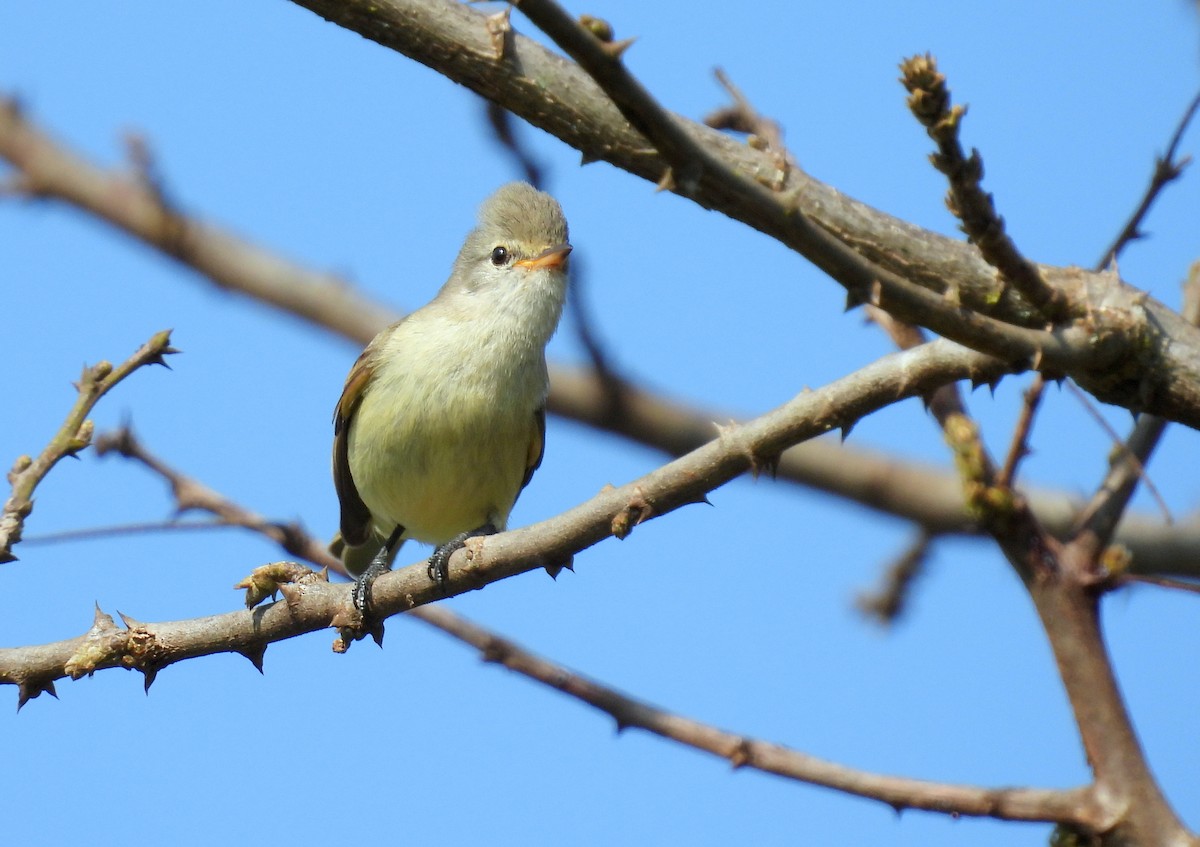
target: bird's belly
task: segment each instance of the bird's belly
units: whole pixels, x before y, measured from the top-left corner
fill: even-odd
[[[494,409],[480,409],[477,402],[456,408],[442,399],[426,404],[426,411],[410,409],[388,421],[371,421],[365,417],[387,413],[365,399],[350,434],[349,455],[355,483],[381,534],[386,537],[397,523],[405,528],[404,537],[439,545],[462,533],[490,523],[503,530],[523,481],[534,424],[533,410],[521,415],[498,415]]]

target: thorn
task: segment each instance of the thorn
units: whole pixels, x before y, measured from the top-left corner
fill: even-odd
[[[147,364],[154,365],[159,365],[171,371],[172,369],[165,359],[165,355],[179,354],[180,350],[173,348],[166,348],[159,353],[147,358]]]
[[[137,628],[144,627],[144,623],[130,616],[128,616],[118,610],[117,614],[128,629],[132,630]],[[113,620],[106,615],[106,616],[111,624]]]
[[[616,733],[619,735],[626,731],[631,726],[619,717],[614,716]]]
[[[261,675],[265,672],[263,663],[266,649],[267,649],[267,642],[260,642],[260,643],[248,646],[244,649],[237,651],[251,662]]]
[[[356,609],[349,604],[335,613],[330,622],[330,627],[341,630],[346,629],[353,629],[357,626],[361,625],[361,617]]]
[[[294,610],[301,602],[303,595],[303,588],[293,583],[282,583],[277,586],[279,592],[283,597],[289,608]]]
[[[103,612],[96,600],[92,629],[98,630],[109,629],[116,629],[115,622],[111,616]]]
[[[158,674],[158,668],[148,666],[140,669],[144,675],[144,690],[147,695]]]
[[[582,167],[600,160],[599,157],[593,155],[586,151],[582,151],[580,157],[580,166]]]
[[[658,183],[656,185],[655,192],[660,193],[666,191],[673,191],[677,188],[672,168],[668,167],[664,172]]]
[[[487,17],[484,22],[490,38],[495,60],[499,61],[503,59],[505,55],[508,35],[511,31],[510,16],[512,6],[506,6],[503,10]]]
[[[861,306],[866,302],[862,296],[853,290],[847,290],[846,299],[844,309],[845,312],[849,312]]]
[[[43,693],[48,693],[56,699],[59,699],[52,680],[51,680],[44,683],[37,683],[21,682],[19,685],[19,695],[17,709],[18,713],[24,705],[30,700],[38,697]]]
[[[623,55],[635,41],[635,38],[627,38],[619,41],[601,42],[601,49],[612,61],[620,61]]]
[[[556,580],[560,573],[564,570],[569,570],[574,572],[573,561],[573,556],[568,556],[565,562],[557,562],[545,565],[544,568],[546,572],[551,578]]]
[[[381,621],[371,628],[369,632],[378,647],[382,649],[385,631],[383,622]]]
[[[856,423],[857,422],[851,422],[843,425],[841,428],[841,442],[844,444],[849,437]]]

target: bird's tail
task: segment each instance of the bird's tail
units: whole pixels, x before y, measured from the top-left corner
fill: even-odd
[[[364,572],[386,542],[386,538],[372,530],[367,539],[362,545],[350,545],[346,543],[340,532],[336,532],[329,545],[330,553],[341,560],[350,574],[356,576]],[[394,546],[388,561],[389,566],[394,562],[397,552],[404,545],[402,540]]]

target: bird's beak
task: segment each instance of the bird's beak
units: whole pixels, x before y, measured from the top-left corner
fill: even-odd
[[[549,269],[558,269],[563,267],[569,254],[573,249],[570,244],[561,244],[549,247],[536,256],[515,262],[514,265],[530,270]]]

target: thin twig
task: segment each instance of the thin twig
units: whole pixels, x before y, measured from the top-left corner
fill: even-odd
[[[1162,511],[1168,524],[1173,520],[1164,499],[1145,471],[1145,465],[1165,430],[1168,421],[1157,416],[1146,414],[1140,417],[1128,439],[1122,442],[1084,396],[1080,394],[1086,408],[1118,444],[1119,450],[1112,458],[1108,472],[1090,501],[1078,515],[1072,537],[1084,553],[1083,560],[1095,562],[1110,543],[1140,480],[1144,481],[1148,490]],[[1200,260],[1191,265],[1183,290],[1183,316],[1191,323],[1200,325]],[[1068,382],[1071,391],[1080,391]]]
[[[983,441],[978,426],[970,416],[956,385],[945,385],[927,399],[930,411],[941,428],[947,444],[951,449],[962,485],[967,508],[994,539],[1008,560],[1025,579],[1058,568],[1057,543],[1031,509],[1027,499],[1008,485],[1000,483],[995,464]],[[888,331],[898,346],[905,348],[922,343],[924,336],[920,330],[886,316],[877,311],[868,311],[870,315]]]
[[[526,181],[535,187],[544,190],[544,169],[526,146],[518,140],[511,112],[492,101],[484,101],[486,117],[495,139],[500,146],[512,155],[523,174]]]
[[[1154,203],[1167,185],[1179,178],[1191,160],[1190,156],[1177,161],[1176,154],[1183,135],[1200,106],[1200,94],[1196,94],[1176,126],[1165,153],[1157,158],[1150,182],[1137,208],[1094,267],[1097,272],[1109,266],[1132,241],[1142,237],[1141,225]],[[1031,424],[1044,392],[1046,381],[1043,375],[1038,374],[1024,396],[1024,404],[1000,478],[1010,484],[1015,477],[1017,464],[1029,451],[1027,446]],[[1119,444],[1119,449],[1130,454],[1130,441],[1136,438],[1146,448],[1146,456],[1133,458],[1139,465],[1144,463],[1154,445],[1145,445],[1145,430],[1130,435],[1126,442]],[[1089,399],[1074,393],[1096,418],[1100,418]],[[1097,506],[1093,505],[1080,514],[1080,523],[1085,522]],[[1097,493],[1113,486],[1113,480],[1105,479]],[[1154,492],[1169,522],[1171,518],[1159,496]],[[1103,535],[1111,539],[1111,526]],[[1161,437],[1163,429],[1159,427],[1157,437]],[[1148,428],[1152,425],[1148,420],[1144,427]],[[1190,312],[1185,306],[1185,314]]]
[[[1175,158],[1183,136],[1200,107],[1200,92],[1192,100],[1180,119],[1163,155],[1156,158],[1150,182],[1138,206],[1104,253],[1098,263],[1099,268],[1107,267],[1129,243],[1144,237],[1141,227],[1152,206],[1166,186],[1180,177],[1192,159],[1189,155],[1179,160]]]
[[[928,342],[928,337],[921,328],[897,319],[889,313],[868,303],[864,308],[868,318],[887,333],[897,347],[902,350],[914,349]],[[923,398],[928,410],[938,424],[944,428],[951,415],[968,415],[967,407],[958,383],[949,383],[939,387]]]
[[[497,664],[603,711],[613,718],[619,730],[638,728],[726,760],[735,768],[749,768],[887,803],[895,809],[916,808],[955,816],[964,815],[1031,821],[1065,821],[1095,829],[1101,810],[1092,786],[1069,789],[990,789],[887,776],[832,763],[783,746],[736,734],[666,711],[583,676],[474,625],[439,605],[425,608],[422,620],[480,651],[484,661]]]
[[[862,592],[856,599],[856,605],[865,615],[886,626],[894,624],[904,612],[914,583],[923,570],[931,551],[933,536],[922,530],[886,570],[879,586],[870,592]]]
[[[755,178],[775,191],[781,191],[786,184],[789,173],[796,165],[794,159],[784,143],[782,129],[777,122],[761,115],[739,88],[735,85],[723,69],[717,68],[714,72],[717,79],[733,101],[732,105],[713,112],[704,118],[705,124],[716,129],[725,129],[748,134],[747,143],[756,149],[762,150],[770,156],[772,167],[763,173],[757,173]]]
[[[269,537],[289,553],[320,566],[343,572],[340,563],[320,544],[313,541],[299,524],[274,522],[244,509],[198,481],[175,470],[145,448],[136,437],[129,426],[96,438],[97,455],[104,456],[114,453],[138,462],[153,471],[170,484],[178,515],[190,510],[199,510],[215,515],[227,525],[245,528]]]
[[[949,89],[933,55],[913,56],[901,63],[902,82],[909,93],[908,104],[915,117],[925,126],[929,135],[938,144],[938,152],[931,157],[932,164],[949,179],[950,187],[946,202],[950,210],[961,222],[962,229],[987,262],[994,267],[1052,324],[1067,317],[1069,302],[1063,291],[1047,283],[1037,265],[1023,256],[1006,232],[1003,218],[997,213],[991,195],[982,190],[983,164],[978,150],[972,150],[970,157],[965,156],[959,140],[959,128],[967,108],[960,105],[951,106]]]
[[[1165,588],[1200,594],[1200,584],[1194,580],[1182,579],[1157,575],[1128,573],[1124,573],[1118,576],[1118,581],[1122,583],[1143,583]]]
[[[74,456],[91,444],[94,426],[87,417],[101,397],[138,368],[152,364],[167,365],[164,357],[177,352],[170,344],[170,330],[156,334],[124,362],[116,366],[104,360],[93,366],[85,366],[77,386],[77,399],[62,425],[49,443],[37,457],[19,456],[7,477],[13,490],[0,512],[0,563],[14,561],[13,546],[20,541],[25,520],[32,511],[34,490],[56,464],[65,457]]]
[[[1033,421],[1045,391],[1046,379],[1039,373],[1034,376],[1032,384],[1024,391],[1022,408],[1010,442],[1009,449],[997,479],[999,484],[1010,488],[1014,483],[1019,462],[1031,452],[1028,445]]]
[[[223,519],[186,521],[175,519],[164,521],[149,521],[80,528],[24,537],[23,543],[28,546],[57,544],[125,536],[130,535],[143,535],[156,532],[199,531],[229,528],[233,525]]]
[[[1117,444],[1119,452],[1111,460],[1109,469],[1090,501],[1077,517],[1073,537],[1083,552],[1083,561],[1098,561],[1104,549],[1110,544],[1139,480],[1143,480],[1169,524],[1172,520],[1167,504],[1145,471],[1145,465],[1166,429],[1166,421],[1158,416],[1143,414],[1126,440],[1118,441],[1116,435],[1086,396],[1068,382],[1069,386],[1087,410]],[[1177,161],[1176,155],[1184,133],[1200,107],[1200,94],[1196,94],[1179,121],[1163,155],[1157,158],[1150,182],[1139,205],[1099,262],[1099,266],[1106,266],[1116,258],[1126,245],[1142,236],[1141,226],[1151,207],[1166,186],[1180,177],[1190,161],[1190,156]],[[1192,266],[1184,288],[1183,317],[1194,325],[1200,325],[1200,262]]]
[[[1139,479],[1143,481],[1167,523],[1174,522],[1169,507],[1145,471],[1143,455],[1148,457],[1162,432],[1166,422],[1155,416],[1143,415],[1135,425],[1127,444],[1110,424],[1087,400],[1087,395],[1069,381],[1064,384],[1078,399],[1097,425],[1105,432],[1114,445],[1114,455],[1109,472],[1088,506],[1083,509],[1077,519],[1077,526],[1081,529],[1094,521],[1101,508],[1108,510],[1119,509],[1116,513],[1102,520],[1106,523],[1116,520],[1133,493],[1133,487]]]

